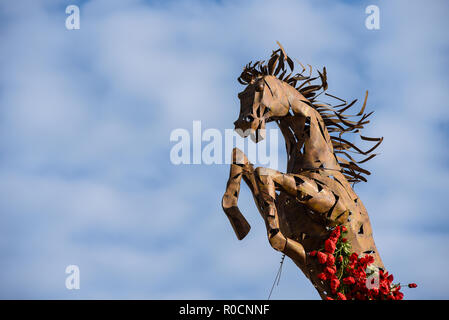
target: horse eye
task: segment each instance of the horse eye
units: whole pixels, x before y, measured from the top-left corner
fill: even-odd
[[[264,84],[261,80],[256,86],[256,91],[258,92],[262,92],[264,89]]]
[[[250,115],[247,116],[243,119],[247,122],[252,122],[254,119],[254,117]]]

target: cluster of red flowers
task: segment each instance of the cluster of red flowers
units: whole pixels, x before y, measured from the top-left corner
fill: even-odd
[[[317,275],[318,278],[329,283],[331,290],[327,297],[328,300],[346,300],[350,299],[355,300],[399,300],[403,299],[403,293],[399,291],[402,287],[398,284],[393,284],[393,276],[372,265],[374,258],[372,255],[368,254],[359,257],[357,253],[351,252],[351,246],[345,237],[347,230],[345,226],[337,226],[331,233],[328,239],[325,240],[324,247],[318,251],[313,251],[308,254],[312,257],[316,257],[319,263],[323,265],[323,271]],[[411,288],[416,288],[416,284],[412,283],[407,286]]]

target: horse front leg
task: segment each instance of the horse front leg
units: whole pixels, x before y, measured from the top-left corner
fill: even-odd
[[[254,175],[254,168],[245,155],[240,149],[234,148],[232,152],[232,160],[229,178],[227,184],[225,193],[222,199],[222,207],[231,224],[232,227],[238,239],[241,240],[247,235],[250,230],[250,225],[240,211],[238,207],[238,200],[242,176],[251,190],[255,199],[257,198],[257,186]]]
[[[222,207],[228,218],[239,240],[243,239],[248,233],[250,229],[250,225],[240,211],[237,206],[242,177],[251,191],[258,209],[265,221],[269,243],[274,249],[284,253],[298,264],[304,265],[306,258],[304,247],[295,240],[285,237],[280,230],[279,224],[279,220],[275,203],[276,193],[276,188],[275,183],[290,193],[292,192],[296,194],[296,187],[293,179],[293,185],[282,179],[287,176],[275,170],[264,168],[260,168],[254,169],[243,152],[237,148],[233,148],[232,159],[229,178],[227,184],[225,193],[222,199]]]
[[[285,175],[278,171],[266,168],[259,167],[255,171],[259,192],[259,207],[264,218],[266,226],[268,239],[271,246],[276,250],[285,254],[293,260],[298,266],[304,266],[306,262],[306,254],[303,246],[296,241],[287,237],[280,231],[278,214],[275,202],[276,196],[276,185],[280,186],[283,182],[283,178]],[[290,189],[295,187],[287,184],[282,186],[285,189]]]

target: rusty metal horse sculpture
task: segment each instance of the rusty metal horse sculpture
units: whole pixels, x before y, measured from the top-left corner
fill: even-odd
[[[374,265],[383,269],[383,264],[375,245],[368,215],[364,205],[350,185],[367,179],[363,176],[371,174],[358,165],[374,157],[373,151],[382,142],[382,138],[360,137],[364,140],[377,142],[374,147],[365,152],[342,137],[345,133],[358,133],[368,122],[369,114],[364,113],[367,95],[360,111],[356,115],[348,116],[343,113],[351,108],[357,100],[348,104],[339,98],[326,94],[343,102],[336,106],[318,102],[316,98],[327,90],[326,69],[313,78],[311,66],[309,75],[304,75],[304,65],[301,72],[294,74],[294,63],[278,42],[279,49],[273,52],[267,64],[261,61],[246,66],[238,79],[247,88],[238,95],[241,103],[240,113],[234,127],[246,136],[250,134],[255,142],[262,140],[265,124],[272,121],[277,123],[285,139],[288,163],[286,173],[263,167],[254,168],[243,152],[236,148],[233,151],[229,178],[222,202],[222,206],[239,240],[243,239],[250,230],[250,226],[239,210],[237,204],[242,177],[251,190],[257,207],[265,222],[270,245],[293,260],[311,282],[324,300],[329,290],[328,284],[317,277],[320,268],[315,259],[311,259],[306,253],[320,248],[334,226],[343,225],[348,229],[348,238],[354,251],[363,254],[371,254],[374,258]],[[347,152],[352,152],[367,155],[365,159],[357,162]],[[321,84],[312,84],[316,80],[320,80]],[[348,120],[352,116],[356,121]]]

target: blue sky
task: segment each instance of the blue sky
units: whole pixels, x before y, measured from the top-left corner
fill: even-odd
[[[401,283],[418,282],[418,289],[404,291],[407,299],[449,299],[448,255],[449,227],[447,208],[449,172],[448,133],[449,115],[447,14],[449,5],[444,1],[209,1],[186,1],[93,0],[88,1],[24,0],[0,3],[0,214],[0,298],[125,299],[266,299],[281,258],[267,243],[264,227],[247,188],[242,188],[240,206],[253,227],[246,240],[237,241],[219,203],[229,174],[227,165],[171,165],[169,133],[176,128],[192,129],[192,120],[201,120],[203,128],[230,129],[239,112],[237,93],[242,89],[236,80],[243,66],[251,60],[266,59],[280,40],[289,55],[318,68],[327,67],[330,92],[348,99],[362,99],[366,89],[370,90],[368,109],[376,111],[365,135],[385,137],[378,156],[366,165],[373,174],[367,183],[355,187],[371,216],[376,243],[386,266]],[[317,293],[290,260],[285,263],[281,282],[272,295],[273,299],[319,299]],[[69,31],[65,27],[65,7],[70,4],[80,5],[82,29]],[[381,30],[367,30],[364,25],[366,5],[380,5]],[[80,266],[81,290],[65,289],[65,267],[71,264]]]

